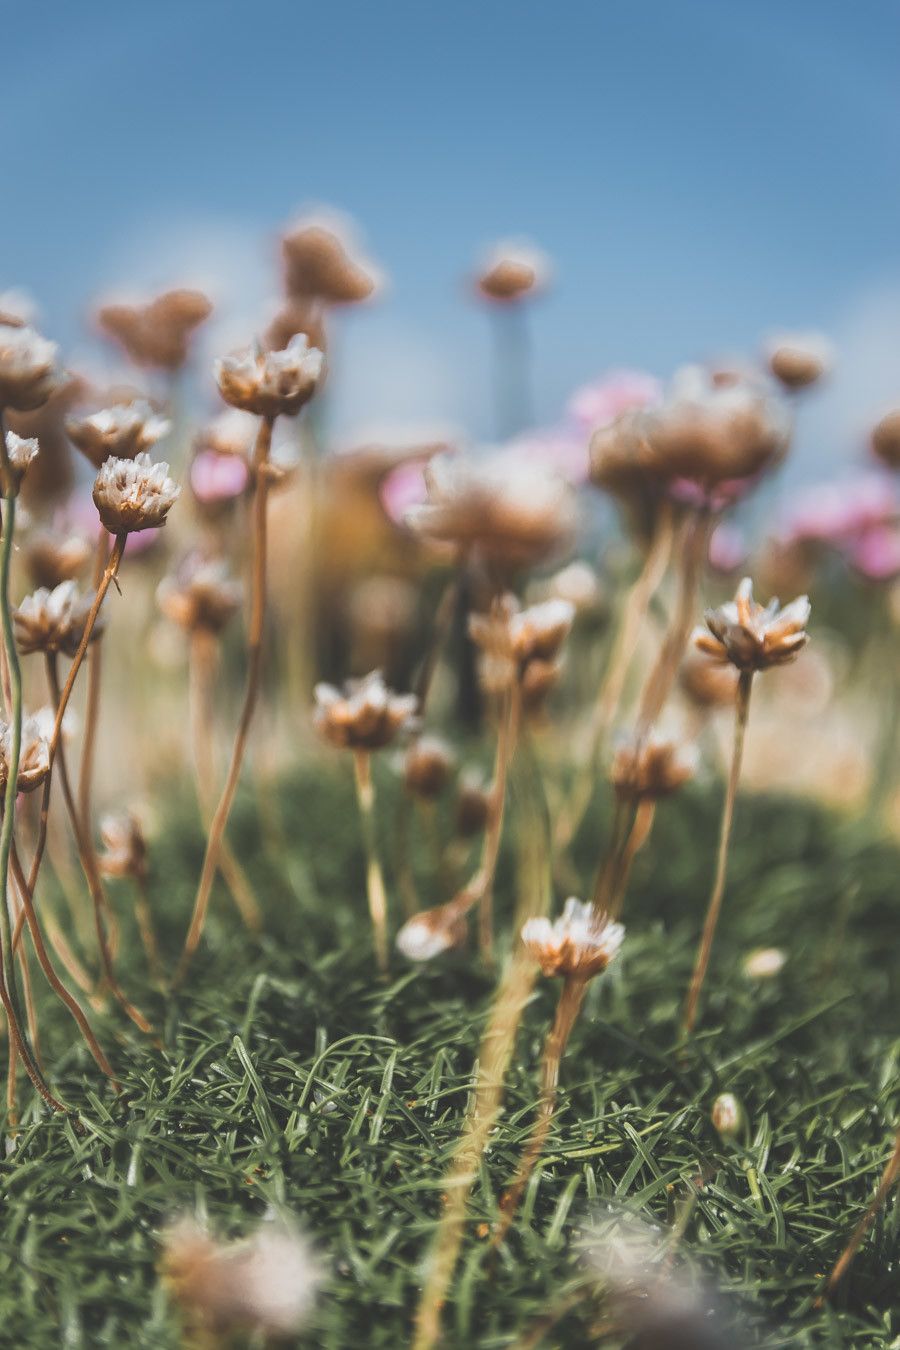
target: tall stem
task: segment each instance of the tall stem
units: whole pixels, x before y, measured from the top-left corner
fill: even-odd
[[[191,922],[174,983],[180,983],[201,940],[213,883],[219,864],[222,842],[239,780],[249,733],[261,683],[264,629],[266,610],[268,463],[274,418],[264,417],[261,421],[253,456],[254,481],[252,582],[248,637],[248,666],[244,699],[228,772],[219,802],[212,819]]]
[[[732,759],[721,819],[716,872],[700,943],[684,1009],[682,1032],[686,1037],[693,1030],[700,995],[710,959],[711,951],[724,894],[728,854],[737,788],[740,776],[753,675],[752,671],[741,671],[736,698]]]
[[[533,423],[531,384],[531,344],[528,324],[527,301],[507,302],[494,305],[494,379],[495,413],[498,440],[508,439]]]
[[[498,734],[491,794],[491,810],[486,829],[480,873],[481,881],[479,900],[479,943],[483,959],[489,963],[493,960],[493,889],[504,821],[508,769],[511,761],[518,717],[518,684],[505,695]]]
[[[367,895],[374,936],[377,963],[380,974],[387,974],[389,961],[387,921],[387,898],[381,865],[378,853],[376,827],[374,813],[374,788],[371,772],[371,754],[364,750],[354,750],[354,773],[366,858]]]
[[[880,1209],[884,1204],[890,1192],[900,1179],[900,1131],[898,1131],[893,1149],[873,1198],[840,1257],[833,1268],[827,1280],[825,1291],[826,1297],[831,1295],[847,1271]]]
[[[102,681],[102,634],[93,642],[88,655],[88,684],[85,713],[85,724],[79,773],[78,796],[78,807],[84,830],[89,833],[91,829],[91,798],[97,729]],[[101,526],[96,550],[93,585],[95,589],[99,586],[108,559],[109,535],[105,528]]]
[[[557,1099],[561,1059],[583,1003],[587,982],[581,978],[570,976],[564,980],[553,1022],[545,1040],[541,1069],[541,1092],[536,1120],[513,1181],[501,1200],[501,1218],[493,1238],[493,1245],[500,1245],[513,1220],[522,1196],[549,1134]]]

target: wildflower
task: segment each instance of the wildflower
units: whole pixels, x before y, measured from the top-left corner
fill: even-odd
[[[190,633],[200,629],[218,635],[242,604],[243,586],[230,577],[227,563],[222,560],[207,560],[196,557],[188,559],[179,574],[163,579],[157,590],[157,601],[165,616]]]
[[[579,388],[568,401],[567,412],[585,431],[591,432],[612,423],[623,413],[631,409],[644,407],[655,402],[661,397],[662,389],[658,379],[644,372],[631,370],[614,370],[595,382]]]
[[[227,1333],[248,1329],[262,1336],[285,1336],[297,1332],[309,1317],[323,1275],[308,1241],[291,1228],[264,1221],[247,1239],[222,1245],[191,1221],[182,1221],[165,1233],[162,1265],[164,1280],[186,1312],[212,1331]]]
[[[66,420],[66,431],[73,442],[97,470],[107,458],[132,459],[141,452],[145,452],[169,432],[171,424],[168,419],[156,413],[145,400],[134,400],[126,404],[118,404],[81,417],[71,417]]]
[[[464,839],[483,832],[491,819],[492,811],[492,799],[489,786],[480,771],[469,769],[460,775],[456,806],[455,827],[457,833]]]
[[[557,687],[563,671],[562,663],[537,658],[528,662],[523,671],[520,682],[522,702],[525,711],[532,714],[540,713],[552,691]]]
[[[483,260],[476,282],[477,288],[486,299],[501,303],[512,303],[539,292],[548,284],[551,270],[549,260],[545,254],[532,245],[512,242],[503,242],[494,246]]]
[[[411,961],[426,962],[461,944],[466,935],[466,921],[446,906],[439,906],[415,915],[402,926],[396,937],[396,945],[401,954]]]
[[[558,655],[571,629],[575,614],[574,606],[569,600],[553,598],[520,611],[511,616],[509,626],[513,653],[519,662],[526,663],[537,658],[550,661]]]
[[[18,648],[23,655],[39,652],[50,654],[61,652],[72,657],[78,648],[93,599],[91,595],[80,597],[75,580],[67,580],[52,589],[41,587],[26,597],[12,615]],[[91,634],[91,640],[96,640],[103,628],[103,618],[99,613]]]
[[[546,584],[545,593],[549,598],[563,600],[570,604],[576,614],[597,614],[602,612],[605,599],[602,586],[595,570],[586,562],[579,560],[567,565],[551,576]]]
[[[711,1112],[712,1125],[723,1139],[730,1139],[736,1137],[741,1131],[744,1121],[744,1114],[738,1099],[730,1091],[719,1095],[714,1101]]]
[[[735,573],[747,563],[748,552],[743,532],[737,527],[727,522],[721,522],[714,529],[709,541],[708,557],[710,565],[715,571],[723,573]]]
[[[93,499],[105,528],[115,535],[136,532],[164,525],[169,511],[180,494],[180,488],[168,475],[170,469],[166,462],[152,463],[147,453],[140,453],[133,459],[111,458],[105,461],[97,476],[93,491]]]
[[[237,408],[226,408],[203,427],[194,439],[193,448],[197,455],[207,452],[222,457],[238,457],[249,460],[256,438],[258,423],[253,414]]]
[[[102,873],[108,877],[132,877],[139,878],[145,873],[147,848],[142,828],[136,815],[131,811],[115,814],[108,814],[101,819],[99,828],[104,851],[99,858]]]
[[[100,328],[121,345],[131,359],[138,365],[154,367],[174,372],[184,366],[188,358],[190,341],[195,329],[207,319],[213,310],[210,300],[200,291],[182,288],[166,292],[146,303],[107,303],[98,309],[97,318]]]
[[[0,326],[20,328],[33,325],[38,316],[35,303],[31,296],[25,291],[14,288],[0,293]]]
[[[894,410],[882,417],[873,429],[871,437],[872,447],[876,455],[890,468],[895,469],[900,468],[900,410]]]
[[[623,925],[597,916],[590,904],[571,897],[566,901],[562,914],[553,923],[545,917],[528,919],[521,931],[522,941],[533,957],[538,961],[545,976],[561,975],[586,980],[606,969],[619,952],[625,933]]]
[[[265,353],[259,346],[246,348],[216,362],[214,367],[216,379],[223,398],[235,408],[269,418],[282,415],[294,416],[312,396],[323,372],[324,358],[319,350],[310,346],[305,334],[297,334],[283,351]]]
[[[29,326],[0,326],[0,408],[23,412],[36,409],[45,404],[58,385],[59,377],[56,366],[57,344],[41,337]]]
[[[29,466],[39,453],[39,443],[36,437],[24,438],[9,430],[6,434],[7,454],[10,470],[16,486],[20,485]]]
[[[470,636],[481,650],[481,676],[483,687],[490,692],[500,692],[511,687],[517,677],[524,681],[531,664],[539,660],[545,668],[551,664],[560,651],[574,619],[574,607],[566,600],[552,599],[521,610],[514,596],[507,594],[495,601],[489,613],[471,615],[469,621]],[[538,676],[532,676],[532,688],[538,681]]]
[[[321,302],[314,298],[297,298],[289,296],[273,315],[265,331],[263,345],[270,350],[280,350],[286,347],[294,337],[300,334],[305,335],[311,345],[325,354],[327,350],[327,336],[324,313]]]
[[[477,464],[458,455],[442,454],[431,459],[425,469],[427,501],[407,511],[406,524],[423,538],[456,546],[460,551],[475,550],[485,559],[515,567],[527,567],[559,551],[571,536],[575,521],[574,500],[570,489],[562,479],[541,467],[525,464],[511,473],[509,465],[489,459]]]
[[[698,760],[697,747],[680,745],[676,741],[652,734],[640,743],[627,742],[619,746],[615,754],[610,773],[610,779],[617,795],[622,799],[655,801],[674,792],[694,776]]]
[[[740,671],[757,671],[792,661],[807,642],[806,626],[810,615],[810,602],[804,595],[782,609],[774,599],[765,608],[753,600],[751,578],[746,578],[740,583],[734,600],[706,613],[706,629],[698,628],[694,635],[695,645],[703,652],[719,661],[728,661]]]
[[[748,978],[756,980],[772,978],[780,973],[787,959],[784,951],[777,948],[760,948],[754,950],[747,955],[743,963],[743,972]]]
[[[770,340],[767,346],[767,360],[770,371],[787,389],[792,390],[803,388],[816,382],[830,371],[833,361],[833,354],[830,344],[819,334],[782,334]]]
[[[315,690],[316,709],[314,721],[317,731],[335,747],[369,751],[381,748],[391,742],[402,728],[408,725],[417,710],[417,701],[414,695],[397,695],[387,688],[380,671],[373,671],[362,679],[348,681],[343,692],[329,684],[319,683]]]
[[[21,742],[17,781],[17,792],[30,793],[43,783],[50,771],[50,750],[48,741],[42,733],[41,726],[34,717],[26,717],[23,721],[21,731]],[[12,753],[13,725],[0,721],[0,788],[4,789],[9,775],[9,766]]]
[[[416,739],[407,750],[404,762],[404,779],[407,789],[415,795],[426,800],[434,800],[442,793],[452,775],[455,759],[452,750],[443,740],[433,736],[424,735]]]
[[[250,471],[246,462],[235,455],[226,455],[202,450],[193,460],[190,469],[190,486],[196,500],[204,506],[211,507],[227,502],[232,502],[244,494],[250,481]]]
[[[282,238],[282,250],[285,272],[285,286],[292,300],[314,300],[328,305],[359,303],[370,298],[378,288],[380,279],[375,269],[359,257],[354,257],[351,231],[346,222],[334,215],[301,218],[291,226]]]

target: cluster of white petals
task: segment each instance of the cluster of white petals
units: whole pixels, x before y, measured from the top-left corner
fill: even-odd
[[[297,333],[282,351],[266,351],[258,346],[248,347],[215,362],[214,372],[222,397],[235,408],[261,416],[272,418],[282,415],[294,416],[312,396],[323,373],[324,357],[321,351],[311,346],[305,333]]]
[[[782,608],[775,598],[765,608],[753,600],[751,578],[743,578],[734,600],[706,613],[706,627],[696,629],[693,636],[696,646],[706,654],[721,662],[729,662],[741,671],[757,671],[792,661],[808,641],[806,630],[811,611],[810,600],[804,595]]]
[[[104,527],[114,534],[129,533],[162,526],[181,489],[169,476],[169,465],[165,462],[153,463],[147,454],[141,452],[133,459],[109,458],[101,465],[93,490],[93,498]]]
[[[56,366],[57,344],[42,337],[29,326],[0,325],[0,408],[9,408],[19,411],[30,411],[43,405],[54,391],[59,379]]]
[[[532,918],[523,925],[521,932],[522,941],[540,965],[546,976],[558,975],[588,978],[605,970],[618,953],[623,941],[625,932],[623,925],[596,914],[591,904],[571,896],[566,902],[561,915],[551,922],[547,917]]]
[[[49,743],[38,720],[29,716],[24,719],[22,724],[17,783],[17,792],[30,792],[42,784],[50,770],[50,754]],[[4,790],[8,779],[12,754],[13,724],[2,722],[0,726],[0,785]]]
[[[110,456],[129,459],[148,450],[170,431],[171,421],[157,412],[145,400],[135,400],[130,403],[113,405],[82,417],[68,418],[66,424],[67,433],[76,446],[98,468]]]

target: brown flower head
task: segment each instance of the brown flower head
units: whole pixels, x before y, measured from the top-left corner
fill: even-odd
[[[782,334],[771,339],[767,345],[766,352],[769,369],[786,389],[795,390],[811,385],[830,372],[833,362],[833,353],[829,343],[818,334]]]
[[[169,511],[179,496],[181,489],[169,476],[169,467],[166,462],[152,463],[147,453],[140,453],[133,459],[109,458],[103,464],[95,480],[93,499],[105,528],[114,534],[137,532],[164,525]]]
[[[404,779],[407,789],[414,795],[426,800],[433,800],[440,796],[452,776],[455,766],[455,755],[448,744],[436,736],[424,735],[414,740],[407,750],[404,760]]]
[[[488,614],[472,614],[469,620],[469,633],[481,653],[480,675],[483,687],[488,692],[500,692],[511,687],[517,677],[524,682],[531,665],[540,662],[543,669],[541,674],[533,677],[533,692],[542,683],[560,652],[574,619],[574,609],[570,602],[557,599],[549,600],[522,610],[514,596],[506,594],[495,600]]]
[[[527,663],[521,675],[521,689],[522,703],[526,712],[533,715],[541,713],[550,695],[559,683],[563,668],[561,662],[535,658]]]
[[[876,455],[891,469],[900,469],[900,409],[889,412],[880,419],[874,428],[871,435],[872,447]]]
[[[248,412],[235,408],[227,408],[204,425],[194,438],[193,445],[195,453],[209,452],[214,454],[248,459],[251,455],[258,430],[258,419]]]
[[[74,655],[81,641],[93,598],[89,595],[80,597],[75,580],[66,580],[52,589],[39,588],[25,598],[12,615],[18,648],[23,655],[39,652],[50,654],[62,652],[67,655]],[[95,641],[103,631],[104,621],[101,613],[92,628],[91,641]]]
[[[309,345],[306,335],[301,333],[295,336],[284,350],[266,352],[259,346],[247,348],[215,362],[215,374],[223,399],[234,407],[261,416],[273,418],[279,415],[295,416],[312,396],[323,373],[324,361],[322,353]]]
[[[33,791],[44,782],[50,770],[49,744],[42,733],[40,725],[34,717],[25,717],[22,724],[19,762],[17,780],[17,791],[27,793]],[[5,790],[9,774],[9,768],[12,751],[13,726],[0,721],[0,790]]]
[[[460,774],[456,805],[455,822],[456,833],[465,839],[483,832],[491,819],[494,805],[491,790],[480,771],[469,769]]]
[[[310,345],[325,354],[327,350],[327,336],[324,311],[321,302],[288,297],[274,313],[264,333],[263,345],[269,350],[280,350],[288,346],[291,340],[299,334],[305,335]]]
[[[141,824],[133,812],[126,812],[106,815],[101,819],[99,828],[104,851],[98,856],[101,870],[105,876],[114,878],[129,877],[140,878],[145,875],[147,862],[147,847]]]
[[[57,345],[41,337],[29,326],[0,326],[0,408],[21,411],[34,410],[45,404],[58,385],[60,379],[56,364]]]
[[[195,329],[207,319],[213,310],[210,300],[200,291],[182,288],[166,292],[147,303],[108,303],[100,307],[97,313],[97,321],[102,330],[120,344],[132,361],[138,365],[175,371],[185,365],[189,355],[190,341]]]
[[[567,900],[561,915],[553,923],[546,917],[531,918],[522,926],[521,935],[524,945],[540,965],[544,975],[588,979],[605,970],[618,953],[624,938],[624,927],[619,923],[595,915],[591,905],[572,897]]]
[[[389,744],[401,729],[409,724],[417,711],[417,698],[413,695],[397,695],[387,688],[380,671],[373,671],[362,679],[347,681],[344,691],[324,683],[317,685],[315,691],[316,708],[314,718],[316,729],[324,739],[336,747],[371,751]]]
[[[214,634],[219,634],[240,608],[243,596],[243,588],[240,582],[233,579],[224,560],[208,560],[198,556],[189,557],[176,574],[162,580],[157,590],[157,602],[167,618],[188,632],[200,630]]]
[[[740,584],[734,600],[706,613],[706,628],[695,629],[694,642],[698,649],[721,662],[729,662],[741,671],[757,671],[792,661],[807,642],[806,626],[810,615],[809,598],[803,595],[782,609],[774,598],[765,608],[753,600],[751,578],[745,578]]]
[[[380,279],[376,271],[366,262],[354,254],[346,223],[335,218],[308,217],[297,221],[283,236],[282,245],[286,289],[292,300],[317,301],[325,305],[352,304],[369,299],[378,289]],[[307,332],[305,327],[294,331]]]
[[[36,586],[52,589],[64,581],[75,579],[85,566],[91,554],[90,545],[83,536],[75,534],[66,535],[49,529],[35,529],[29,535],[25,550],[25,556],[32,579]]]
[[[575,524],[575,505],[572,491],[562,478],[537,464],[510,465],[509,458],[494,457],[475,463],[460,455],[440,454],[430,460],[425,470],[427,501],[407,511],[406,524],[424,539],[455,546],[459,551],[473,551],[487,561],[514,568],[529,567],[562,550],[571,538]]]
[[[674,792],[693,777],[697,767],[698,755],[695,747],[683,745],[664,737],[651,735],[638,743],[631,741],[622,743],[616,750],[610,770],[610,780],[617,795],[622,799],[655,801]]]
[[[66,421],[66,431],[72,441],[97,470],[107,458],[133,459],[137,454],[148,451],[155,443],[169,432],[171,424],[168,419],[156,413],[146,401],[134,400],[127,404],[120,404],[86,415],[69,417]]]
[[[538,249],[531,245],[512,242],[502,242],[493,247],[482,263],[476,282],[477,288],[481,295],[492,301],[506,304],[520,301],[545,289],[549,281],[551,270],[548,258]]]
[[[9,430],[6,434],[7,454],[10,472],[17,488],[19,487],[29,467],[39,453],[39,444],[37,438],[24,438]]]

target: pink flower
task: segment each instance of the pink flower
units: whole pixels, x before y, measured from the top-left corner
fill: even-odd
[[[900,530],[880,525],[867,530],[847,548],[847,557],[852,566],[866,578],[873,581],[884,581],[891,580],[900,574]]]
[[[247,465],[240,456],[220,454],[213,451],[201,451],[194,458],[190,471],[190,481],[193,492],[198,501],[207,504],[225,501],[239,497],[246,490],[249,474]]]
[[[629,409],[643,407],[658,400],[662,394],[662,386],[656,378],[644,372],[626,369],[614,369],[595,381],[580,388],[572,395],[567,406],[567,415],[583,430],[589,432],[614,421],[620,414]]]
[[[735,572],[744,567],[748,554],[746,541],[742,531],[734,525],[722,522],[714,530],[709,543],[709,562],[715,570],[727,573]]]
[[[396,525],[404,526],[407,510],[425,502],[427,494],[424,473],[425,463],[412,461],[401,464],[386,476],[381,486],[380,497],[383,508],[389,519]]]
[[[587,438],[581,429],[563,426],[554,428],[540,429],[524,433],[498,450],[495,457],[498,462],[508,461],[511,474],[520,466],[538,466],[555,472],[569,483],[576,485],[587,481],[589,467],[588,446]]]
[[[805,490],[788,518],[783,532],[788,541],[807,541],[840,544],[876,527],[885,527],[897,519],[900,506],[893,483],[888,478],[868,473],[846,481],[820,484]]]

